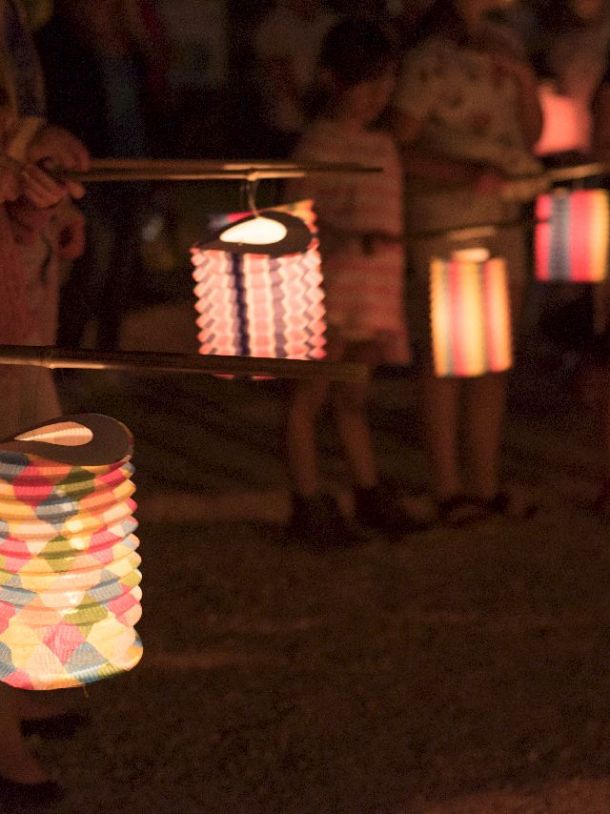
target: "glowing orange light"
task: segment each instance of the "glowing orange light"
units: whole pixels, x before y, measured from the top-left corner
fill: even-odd
[[[474,253],[466,254],[466,259],[458,253],[448,261],[437,259],[432,261],[430,272],[430,311],[434,368],[437,376],[478,376],[491,372],[499,372],[509,369],[512,364],[512,347],[508,288],[505,263],[500,259],[486,259],[478,248]]]

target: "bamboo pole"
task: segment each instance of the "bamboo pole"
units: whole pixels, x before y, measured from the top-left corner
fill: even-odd
[[[0,365],[34,366],[52,369],[79,369],[120,371],[145,374],[156,373],[227,375],[242,377],[268,377],[306,380],[322,377],[336,381],[356,383],[365,381],[368,376],[368,368],[362,364],[349,362],[310,361],[286,359],[222,356],[128,351],[104,352],[89,350],[69,350],[51,346],[0,345]]]
[[[333,173],[344,174],[381,172],[382,168],[354,163],[267,161],[184,160],[126,159],[93,159],[89,168],[86,172],[64,171],[52,173],[60,179],[71,179],[86,182],[181,181],[208,180],[244,180],[253,182],[257,180],[303,177],[312,174],[326,174]]]

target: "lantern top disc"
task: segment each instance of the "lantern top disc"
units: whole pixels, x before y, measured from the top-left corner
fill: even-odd
[[[235,254],[262,254],[274,257],[306,252],[312,242],[312,233],[303,220],[287,213],[274,210],[265,210],[261,212],[253,214],[214,233],[210,240],[199,244],[199,248],[206,250],[219,250]]]
[[[6,439],[0,443],[0,457],[4,453],[18,453],[40,457],[54,462],[76,466],[92,466],[109,465],[130,457],[133,449],[133,438],[127,427],[115,419],[101,414],[90,413],[66,416],[32,427],[11,439]]]

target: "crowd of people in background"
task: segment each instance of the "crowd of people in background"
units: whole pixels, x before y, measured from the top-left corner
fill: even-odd
[[[310,196],[316,200],[326,277],[329,358],[414,365],[436,522],[457,527],[493,516],[523,517],[535,509],[503,486],[500,456],[507,387],[505,372],[463,379],[433,375],[427,317],[427,277],[431,258],[463,249],[448,234],[468,227],[476,246],[507,260],[514,334],[531,292],[531,244],[523,205],[503,195],[511,177],[539,173],[545,166],[606,157],[610,148],[610,3],[606,0],[345,0],[280,0],[276,2],[155,0],[0,0],[0,126],[4,154],[0,162],[0,343],[81,345],[86,327],[95,319],[97,346],[108,351],[120,347],[121,319],[129,303],[143,219],[153,191],[146,185],[109,185],[88,189],[59,182],[50,171],[55,166],[85,170],[91,157],[289,157],[383,164],[384,175],[341,180],[307,179],[283,189],[286,197]],[[331,546],[362,543],[373,531],[397,537],[422,526],[382,484],[366,414],[366,387],[318,381],[297,385],[287,409],[287,451],[293,495],[292,537]],[[0,700],[0,792],[5,800],[45,802],[60,794],[23,741],[25,721],[59,712],[2,686]],[[600,371],[600,423],[605,439],[604,483],[596,507],[610,515],[610,371],[607,287],[554,289],[550,313],[569,314],[575,293],[588,302],[592,339],[589,361]],[[355,513],[349,521],[321,490],[315,432],[316,415],[327,397],[332,400],[337,427],[354,484]],[[1,370],[0,431],[6,437],[21,426],[52,417],[61,410],[51,377],[32,383],[26,371]],[[185,22],[204,13],[216,35],[203,43]],[[607,189],[607,178],[598,177],[589,182]]]

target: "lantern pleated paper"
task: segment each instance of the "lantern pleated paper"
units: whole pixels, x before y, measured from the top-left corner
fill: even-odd
[[[142,645],[134,627],[141,615],[141,579],[133,496],[132,436],[122,424],[103,415],[89,414],[63,418],[28,431],[0,444],[0,680],[20,689],[45,690],[80,686],[133,668],[142,656]]]
[[[430,312],[434,369],[438,377],[452,376],[463,377],[478,376],[488,373],[505,371],[512,366],[512,344],[509,299],[506,266],[502,259],[470,260],[456,256],[448,261],[438,259],[432,260],[430,272]]]
[[[237,237],[234,242],[218,239],[194,247],[191,252],[194,271],[198,334],[201,354],[316,360],[325,356],[325,316],[318,244],[314,226],[315,218],[311,202],[301,202],[297,205],[265,211],[255,216],[228,216],[225,221],[234,235],[236,227],[245,227],[243,240]],[[306,238],[290,239],[294,223]],[[279,226],[287,234],[284,242],[274,231]],[[260,233],[269,228],[271,232],[270,242]],[[282,244],[288,247],[286,253],[282,253]],[[230,236],[229,229],[224,234]]]
[[[610,208],[608,191],[597,189],[572,191],[560,190],[538,197],[536,204],[535,251],[535,279],[544,282],[594,283],[603,281],[607,275],[610,225]]]

